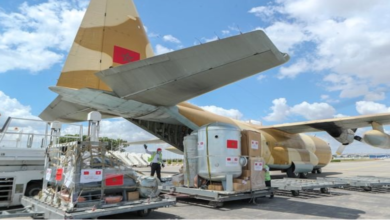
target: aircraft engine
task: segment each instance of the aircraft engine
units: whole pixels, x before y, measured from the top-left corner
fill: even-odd
[[[351,129],[345,129],[341,132],[340,136],[336,137],[333,137],[342,144],[345,145],[351,144],[354,140],[355,135],[355,131]]]
[[[386,149],[390,149],[390,137],[389,135],[377,130],[371,130],[366,132],[365,132],[363,137],[363,141],[368,144],[375,147]]]
[[[347,145],[351,144],[354,140],[361,141],[362,138],[359,136],[355,136],[355,133],[357,129],[343,129],[338,137],[336,137],[330,133],[328,132],[330,134],[338,141],[341,143],[341,144],[338,149],[337,148],[336,154],[341,155],[345,149]]]

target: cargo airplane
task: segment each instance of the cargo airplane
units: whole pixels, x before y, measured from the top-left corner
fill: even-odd
[[[270,126],[262,126],[251,124],[214,114],[184,101],[285,63],[289,60],[288,54],[280,52],[263,31],[255,31],[191,47],[161,55],[155,56],[135,6],[132,0],[91,0],[61,73],[56,86],[49,88],[59,96],[39,115],[43,120],[50,121],[56,120],[69,122],[86,121],[88,112],[96,110],[102,113],[103,118],[121,117],[145,130],[182,151],[184,137],[205,124],[216,122],[222,122],[236,125],[243,130],[252,130],[261,133],[263,156],[271,169],[285,171],[290,177],[305,176],[309,171],[318,172],[331,161],[332,154],[331,149],[326,142],[316,137],[302,134],[306,132],[325,131],[342,144],[342,148],[355,140],[362,141],[374,147],[390,148],[390,136],[384,133],[382,125],[390,123],[390,114],[382,114],[303,122]],[[372,130],[365,133],[363,137],[355,136],[356,128],[372,126]]]

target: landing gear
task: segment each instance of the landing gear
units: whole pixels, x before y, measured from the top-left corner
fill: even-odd
[[[292,178],[307,178],[308,174],[307,172],[299,173],[298,172],[294,172],[294,166],[292,166],[286,170],[287,177]]]
[[[300,173],[294,172],[294,166],[292,166],[286,170],[286,173],[289,178],[299,178],[300,175],[298,174]]]
[[[365,191],[372,191],[372,187],[368,186],[364,186],[363,189]]]
[[[303,179],[306,179],[308,177],[308,173],[306,172],[302,172],[304,173],[299,173],[299,177]]]
[[[224,203],[222,202],[210,201],[209,204],[211,206],[214,208],[219,208],[223,207]]]
[[[317,174],[321,174],[322,173],[322,169],[320,168],[316,168],[318,169],[314,169],[311,171],[313,175],[314,174],[317,173]]]
[[[299,190],[291,190],[291,192],[294,197],[299,196],[300,193]]]
[[[148,216],[151,212],[151,209],[147,209],[145,210],[141,210],[137,211],[137,215],[140,217],[144,217]]]
[[[325,194],[329,193],[329,189],[327,188],[320,188],[320,192],[323,193],[327,193]]]

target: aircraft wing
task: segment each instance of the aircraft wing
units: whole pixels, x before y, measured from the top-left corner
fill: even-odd
[[[330,119],[310,121],[306,122],[293,123],[277,125],[269,126],[265,126],[261,128],[262,130],[271,129],[281,130],[282,131],[293,134],[309,132],[328,131],[331,133],[335,130],[342,129],[351,129],[371,126],[371,123],[374,122],[384,125],[386,124],[390,124],[390,113],[382,113],[384,114],[365,115],[353,117],[347,117]]]
[[[133,145],[151,144],[165,144],[167,143],[160,139],[153,139],[151,140],[138,141],[130,142],[126,142],[126,144],[130,146]]]
[[[190,99],[218,88],[282,64],[289,60],[289,55],[279,52],[272,42],[263,31],[259,31],[252,32],[204,44],[149,58],[139,61],[126,64],[118,67],[112,68],[96,73],[97,76],[105,83],[121,98],[129,100],[134,100],[146,104],[158,106],[171,106]]]
[[[166,150],[173,153],[180,155],[184,155],[183,151],[180,150],[175,147],[171,146],[164,149]]]
[[[57,96],[57,97],[39,116],[42,120],[47,121],[51,121],[60,120],[63,122],[75,122],[86,121],[89,112],[96,110],[85,106],[73,103],[63,100],[61,96]],[[112,115],[105,113],[100,113],[102,114],[102,118],[110,118],[117,117],[119,116]]]

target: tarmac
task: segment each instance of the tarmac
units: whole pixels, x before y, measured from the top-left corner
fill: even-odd
[[[273,199],[267,198],[258,198],[255,205],[247,199],[238,201],[225,202],[223,208],[214,208],[208,205],[208,201],[199,200],[190,198],[178,199],[176,206],[157,209],[149,214],[145,219],[390,219],[390,188],[380,188],[369,191],[365,191],[361,188],[357,187],[350,187],[342,189],[335,189],[331,188],[328,193],[321,193],[318,191],[302,191],[298,197],[293,197],[290,191],[276,191],[276,195]],[[390,168],[390,159],[385,160],[380,160],[345,162],[332,163],[325,167],[322,174],[310,174],[308,178],[313,179],[317,177],[344,177],[363,176],[390,177],[389,166]],[[126,213],[124,214],[108,216],[99,218],[100,219],[139,219],[139,217],[133,213]],[[178,171],[179,166],[168,166],[162,169],[162,177],[170,176]],[[280,179],[287,176],[279,171],[271,172],[272,179]],[[138,170],[148,173],[150,168],[141,168]],[[31,219],[29,218],[18,218],[21,219]]]

